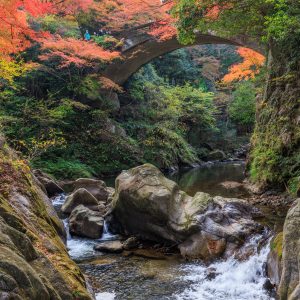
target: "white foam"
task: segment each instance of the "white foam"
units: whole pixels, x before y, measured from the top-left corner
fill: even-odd
[[[54,207],[58,207],[63,205],[66,199],[66,195],[65,194],[61,194],[57,196],[52,200],[52,203]]]
[[[67,241],[67,246],[69,254],[71,258],[77,260],[91,257],[95,256],[94,246],[96,245],[96,241],[85,239],[75,238]]]
[[[96,299],[97,300],[114,300],[115,298],[115,294],[113,293],[103,292],[105,293],[98,293],[95,295]]]
[[[180,294],[175,296],[177,300],[248,300],[252,299],[265,300],[270,300],[272,299],[263,288],[263,285],[266,279],[263,275],[263,266],[266,261],[269,250],[269,245],[263,248],[259,253],[256,253],[245,261],[241,262],[233,258],[223,261],[213,263],[210,267],[215,269],[217,276],[211,280],[207,279],[206,266],[193,264],[183,268],[188,273],[180,279],[191,283],[190,287]],[[257,239],[252,239],[250,243],[257,242]]]

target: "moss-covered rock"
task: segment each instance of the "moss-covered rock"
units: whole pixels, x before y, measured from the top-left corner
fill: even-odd
[[[282,260],[283,240],[283,232],[280,232],[272,239],[270,247],[270,251],[268,255],[267,262],[267,272],[271,282],[277,286],[279,285],[282,271]]]
[[[300,265],[299,261],[300,251],[300,199],[297,199],[293,207],[289,211],[286,218],[284,226],[283,235],[282,267],[282,274],[280,283],[279,288],[279,296],[281,300],[295,300],[300,299]],[[273,244],[275,249],[280,252],[280,239],[277,239],[277,243]]]
[[[75,299],[76,292],[76,299],[92,299],[86,289],[85,280],[78,267],[69,257],[62,239],[65,235],[62,223],[56,214],[48,198],[37,184],[26,162],[19,159],[9,148],[1,138],[0,157],[0,281],[0,299],[7,299],[38,300]]]

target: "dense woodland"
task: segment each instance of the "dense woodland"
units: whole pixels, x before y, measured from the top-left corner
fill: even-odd
[[[236,137],[236,132],[247,137],[254,126],[255,95],[262,90],[262,80],[253,79],[263,65],[265,57],[249,49],[226,46],[206,46],[183,49],[156,59],[132,77],[123,89],[101,76],[101,71],[109,61],[119,58],[123,41],[118,35],[126,28],[133,28],[156,16],[167,16],[168,23],[151,25],[147,30],[158,39],[165,39],[174,34],[172,15],[166,7],[155,8],[146,3],[146,14],[130,25],[130,12],[133,6],[137,13],[141,8],[138,2],[114,7],[105,15],[105,8],[108,12],[110,3],[78,1],[76,9],[65,0],[56,6],[55,2],[39,3],[11,1],[2,4],[3,13],[9,25],[2,29],[2,42],[1,73],[3,77],[1,83],[1,126],[10,143],[33,167],[41,169],[58,178],[69,178],[97,176],[113,174],[143,162],[151,162],[163,169],[198,163],[202,160],[209,160],[209,152],[216,149],[224,150],[230,156],[234,149],[247,142],[248,137],[242,138]],[[87,29],[91,34],[91,40],[85,42],[84,34]],[[110,99],[111,92],[119,92],[119,99]],[[98,34],[99,29],[104,30],[106,34]],[[125,24],[115,22],[122,19]]]
[[[169,299],[300,300],[300,99],[300,0],[0,0],[0,299],[49,300],[100,300],[125,299],[146,300]],[[127,81],[118,80],[112,72],[119,72]],[[226,44],[202,44],[208,41]]]

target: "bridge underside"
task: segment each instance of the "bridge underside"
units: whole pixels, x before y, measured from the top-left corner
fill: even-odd
[[[140,69],[144,65],[151,61],[152,59],[181,48],[188,47],[178,42],[177,38],[170,39],[165,41],[157,41],[156,39],[147,37],[149,38],[140,39],[136,44],[131,45],[121,53],[123,58],[111,64],[104,70],[103,75],[118,84],[123,85],[128,79],[132,75]],[[210,44],[225,44],[237,46],[242,46],[250,48],[259,52],[262,52],[258,45],[254,42],[249,41],[243,38],[227,39],[211,35],[202,34],[198,34],[194,43],[187,46]]]

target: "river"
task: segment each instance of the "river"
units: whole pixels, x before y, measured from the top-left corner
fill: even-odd
[[[261,240],[266,240],[267,232],[263,234],[254,236],[248,239],[242,250],[248,253],[250,248],[251,255],[241,261],[232,257],[226,260],[220,260],[206,266],[200,261],[187,262],[177,255],[171,255],[162,259],[153,259],[131,256],[127,257],[122,255],[107,255],[93,250],[93,246],[99,241],[68,236],[67,244],[70,256],[76,261],[87,276],[98,300],[162,300],[166,299],[183,300],[249,300],[253,299],[264,300],[275,299],[262,287],[266,281],[264,268],[269,250],[269,241],[258,247]],[[241,197],[246,192],[240,190],[233,192],[222,187],[220,183],[226,181],[233,181],[242,182],[244,166],[243,162],[235,162],[211,165],[186,171],[175,175],[167,175],[171,179],[176,181],[182,189],[192,196],[199,191],[207,192],[213,195],[219,195],[229,197]],[[66,198],[62,195],[54,200],[55,207],[59,208]],[[101,240],[114,239],[117,238],[110,234],[106,229]],[[63,221],[68,230],[67,218]]]

